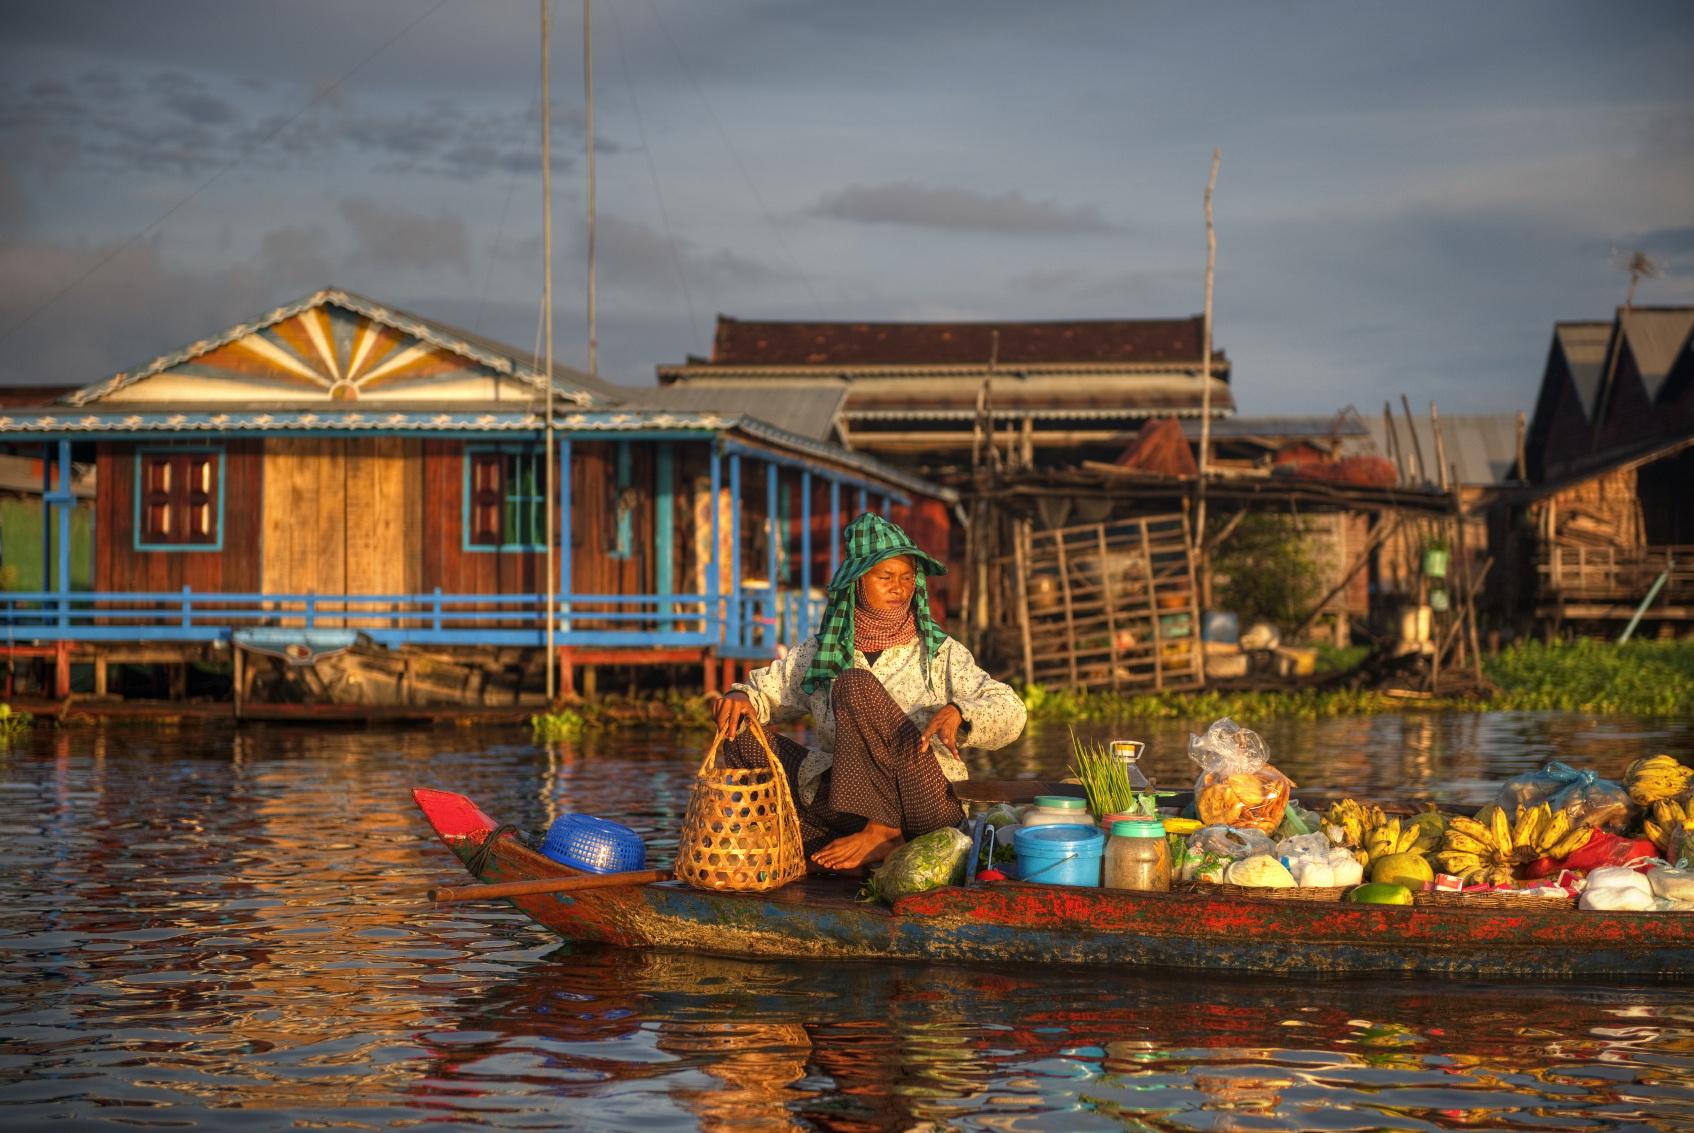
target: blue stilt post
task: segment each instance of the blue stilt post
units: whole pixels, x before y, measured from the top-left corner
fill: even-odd
[[[721,577],[722,573],[721,552],[722,537],[720,511],[720,500],[722,489],[721,455],[715,441],[710,443],[710,499],[709,503],[711,542],[706,574],[707,606],[708,621],[704,627],[715,641],[722,641]],[[715,632],[713,623],[718,623]]]
[[[58,625],[69,626],[69,596],[71,592],[71,567],[72,559],[71,536],[73,512],[75,501],[71,483],[71,442],[59,441],[57,447],[57,491],[50,497],[57,512],[57,577],[55,589],[58,596]]]
[[[766,617],[774,621],[779,620],[778,592],[780,557],[783,551],[782,534],[779,512],[779,469],[775,461],[766,461],[767,546],[768,594],[769,600],[764,611]],[[765,643],[772,644],[777,640],[777,625],[770,625]]]
[[[891,520],[891,516],[892,500],[891,496],[885,495],[882,498],[882,515],[885,520]]]
[[[868,511],[868,492],[862,487],[857,490],[857,509],[855,513],[855,517]]]
[[[655,591],[661,594],[674,593],[674,479],[672,442],[662,440],[657,443],[655,457]],[[662,617],[658,625],[661,632],[670,632],[675,626],[670,619]],[[661,615],[669,614],[673,608],[670,602],[659,602],[657,612]]]
[[[812,477],[810,471],[803,471],[801,478],[801,530],[800,615],[796,629],[796,640],[803,640],[812,630],[810,601],[812,559]]]
[[[572,591],[572,494],[571,471],[571,440],[563,437],[558,442],[559,468],[557,478],[560,513],[557,526],[560,540],[558,556],[559,631],[569,632],[571,622],[569,616],[569,597]]]
[[[730,567],[729,634],[731,642],[736,645],[746,645],[742,622],[743,611],[742,604],[741,525],[742,502],[741,497],[741,455],[732,453],[730,457]]]

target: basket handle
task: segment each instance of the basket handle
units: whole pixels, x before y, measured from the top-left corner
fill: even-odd
[[[745,727],[750,728],[767,758],[769,767],[781,778],[786,778],[763,729],[753,717],[745,717]],[[699,773],[704,774],[713,768],[722,745],[730,737],[726,731],[718,730],[715,735],[705,754]]]

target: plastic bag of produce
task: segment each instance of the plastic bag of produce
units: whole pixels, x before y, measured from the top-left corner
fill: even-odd
[[[1191,852],[1203,854],[1211,853],[1232,860],[1239,860],[1246,857],[1273,853],[1273,844],[1263,832],[1250,828],[1236,828],[1225,825],[1210,825],[1200,829],[1190,836],[1188,841]]]
[[[900,897],[947,885],[962,884],[972,843],[971,838],[955,828],[947,827],[915,838],[897,849],[872,875],[867,884],[865,897],[891,902]]]
[[[1509,821],[1516,823],[1520,809],[1547,802],[1553,811],[1570,811],[1572,828],[1588,824],[1613,833],[1622,833],[1636,817],[1638,810],[1621,784],[1599,778],[1592,770],[1579,770],[1557,761],[1551,761],[1539,770],[1525,773],[1507,781],[1494,801],[1506,814]]]
[[[1320,861],[1326,861],[1333,847],[1327,835],[1319,833],[1285,838],[1276,843],[1272,854],[1292,870],[1294,861],[1301,859],[1312,859]]]
[[[1269,750],[1260,736],[1226,717],[1213,723],[1203,736],[1190,736],[1189,756],[1203,768],[1194,786],[1197,817],[1208,824],[1255,828],[1269,834],[1282,823],[1294,783],[1269,763]]]
[[[1646,877],[1654,894],[1659,897],[1683,901],[1694,901],[1694,871],[1665,867],[1651,870]]]

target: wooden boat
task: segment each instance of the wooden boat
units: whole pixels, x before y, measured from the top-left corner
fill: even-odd
[[[1694,914],[1375,905],[1176,893],[1143,893],[1014,882],[947,887],[901,898],[890,908],[859,903],[854,881],[807,878],[764,895],[704,892],[675,881],[556,894],[535,894],[509,898],[519,910],[565,939],[759,959],[874,960],[1158,966],[1189,969],[1322,973],[1417,973],[1452,976],[1685,978],[1694,967]],[[576,877],[576,871],[535,852],[462,794],[419,788],[413,796],[444,843],[485,883]]]

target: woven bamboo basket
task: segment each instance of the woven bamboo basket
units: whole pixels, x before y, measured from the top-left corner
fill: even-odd
[[[1339,901],[1352,886],[1304,887],[1266,887],[1246,886],[1193,880],[1172,883],[1172,891],[1211,896],[1246,897],[1319,902]]]
[[[1414,892],[1413,899],[1415,904],[1440,907],[1475,908],[1522,908],[1552,911],[1569,911],[1576,909],[1577,899],[1569,896],[1553,897],[1503,891],[1481,891],[1473,893],[1431,890]]]
[[[800,877],[806,870],[797,810],[786,776],[763,731],[753,720],[748,724],[766,755],[767,767],[751,769],[728,768],[719,759],[726,735],[716,734],[701,764],[681,830],[674,871],[676,877],[699,889],[734,892],[762,892],[778,888]]]

